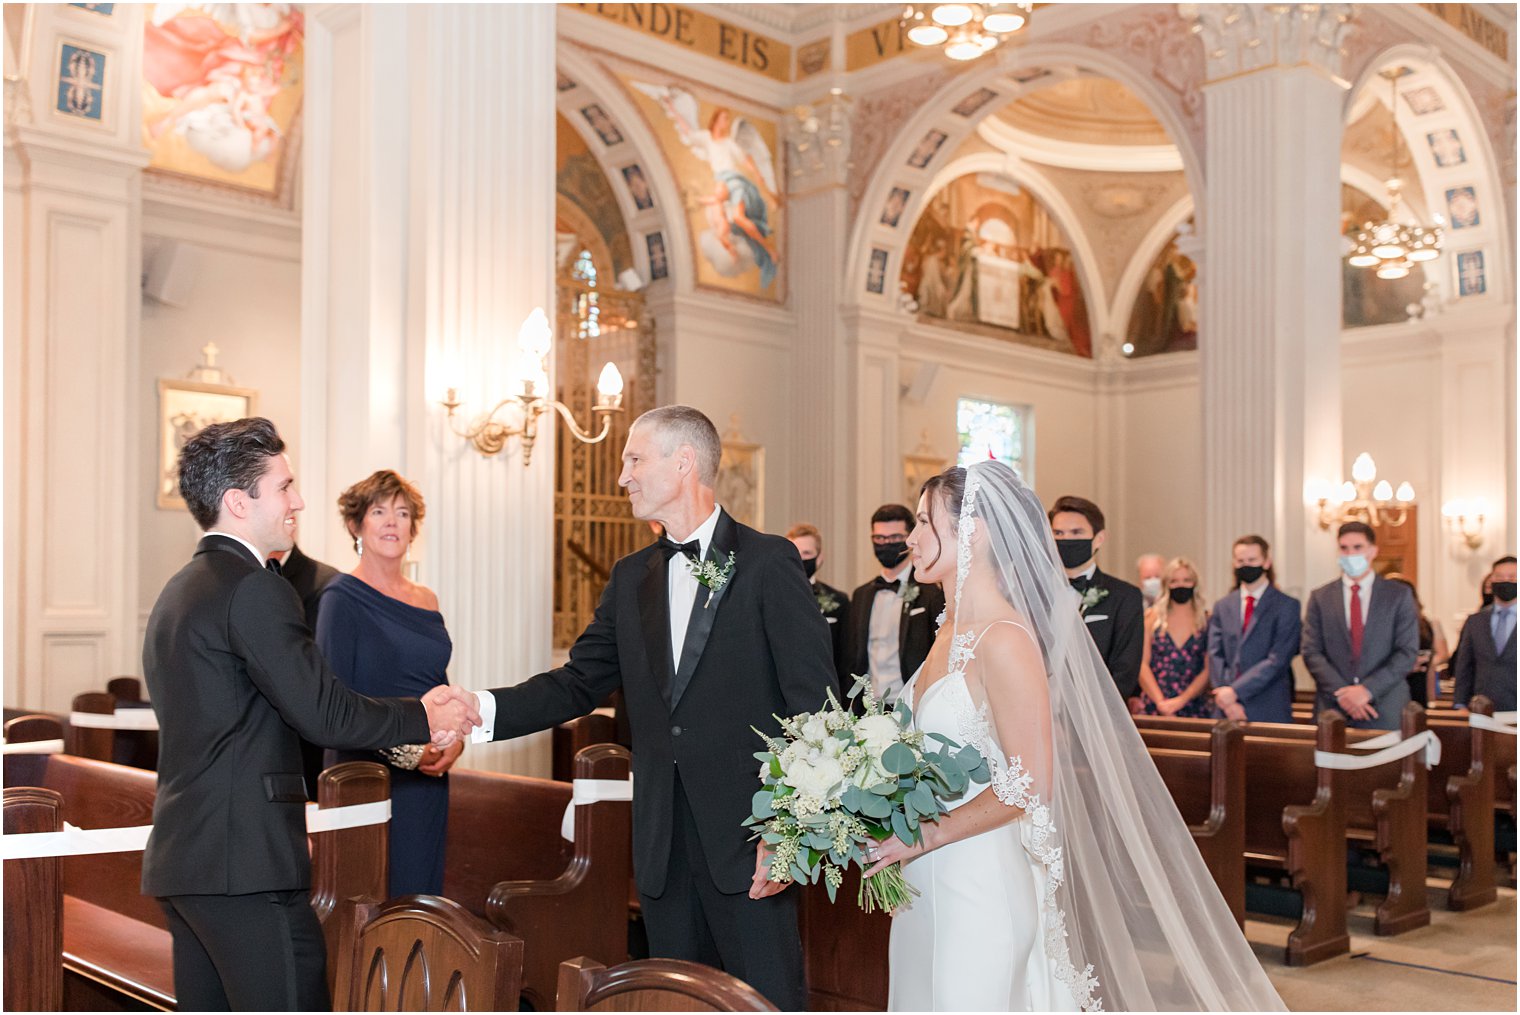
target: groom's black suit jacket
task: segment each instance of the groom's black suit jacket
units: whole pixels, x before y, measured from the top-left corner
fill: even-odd
[[[1110,673],[1121,696],[1127,699],[1139,694],[1139,680],[1144,640],[1144,614],[1143,597],[1138,587],[1097,569],[1091,579],[1091,586],[1106,590],[1107,594],[1083,614],[1084,624]]]
[[[756,846],[743,826],[760,783],[754,753],[765,748],[751,726],[770,734],[779,731],[772,717],[818,710],[834,680],[830,636],[792,543],[741,525],[722,512],[706,557],[721,564],[735,553],[730,581],[707,602],[707,589],[699,586],[679,660],[672,660],[667,559],[659,543],[617,561],[592,621],[571,649],[568,663],[513,687],[496,689],[495,740],[521,736],[591,712],[616,688],[623,691],[632,740],[635,875],[640,893],[657,898],[665,891],[674,822],[673,797],[677,768],[715,886],[726,895],[747,891],[754,869]]]

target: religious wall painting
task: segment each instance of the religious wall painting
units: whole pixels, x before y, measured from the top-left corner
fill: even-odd
[[[1445,106],[1438,93],[1433,87],[1424,86],[1408,90],[1402,93],[1407,106],[1416,115],[1426,115],[1444,110]]]
[[[1467,162],[1465,150],[1455,129],[1446,129],[1426,134],[1426,138],[1438,168],[1446,168],[1463,164]]]
[[[607,115],[599,104],[594,103],[580,109],[581,115],[592,128],[604,145],[609,147],[622,143],[623,135],[614,122]]]
[[[657,232],[646,234],[646,248],[651,278],[651,282],[667,278],[669,273],[668,260],[663,232]]]
[[[614,276],[634,266],[633,249],[611,183],[581,134],[562,116],[556,116],[556,191],[561,201],[573,206],[575,214],[563,213],[574,219],[575,232],[593,232],[607,253]]]
[[[156,502],[160,509],[188,510],[179,490],[178,460],[180,451],[188,440],[206,426],[254,416],[257,404],[257,391],[224,383],[211,383],[202,381],[161,379],[158,383],[159,395],[159,479]],[[215,345],[208,343],[208,361],[214,364]],[[226,376],[213,367],[209,369],[212,374]],[[206,368],[198,368],[196,373],[206,375]]]
[[[113,3],[71,3],[67,6],[106,17],[112,16],[115,4]]]
[[[969,118],[973,116],[983,108],[991,101],[996,98],[998,93],[989,88],[981,88],[964,98],[951,109],[953,113],[962,117]]]
[[[1464,297],[1481,295],[1487,292],[1484,253],[1480,250],[1460,252],[1456,255],[1456,266],[1459,296]]]
[[[1393,280],[1377,278],[1376,267],[1355,267],[1342,260],[1342,323],[1344,328],[1351,328],[1403,322],[1411,317],[1411,307],[1418,307],[1425,295],[1426,274],[1424,264],[1417,264],[1405,278]],[[1342,236],[1357,231],[1364,223],[1383,220],[1387,212],[1380,202],[1350,185],[1342,184]]]
[[[1169,240],[1150,265],[1143,279],[1131,312],[1126,342],[1130,349],[1128,355],[1134,358],[1161,353],[1196,349],[1199,315],[1198,272],[1196,264],[1179,250],[1178,241],[1184,231],[1178,230]],[[1184,229],[1191,235],[1193,222],[1190,218]]]
[[[57,112],[76,118],[101,122],[103,118],[106,59],[104,54],[71,43],[63,43],[60,50],[59,71],[56,105]]]
[[[648,210],[653,207],[654,201],[648,182],[640,165],[632,164],[621,169],[621,173],[636,207],[640,211]]]
[[[937,129],[931,129],[924,136],[908,158],[908,166],[917,169],[925,169],[935,156],[948,138],[946,133]]]
[[[697,285],[780,303],[783,298],[781,273],[785,247],[780,131],[774,116],[716,93],[699,95],[687,85],[670,79],[624,78],[629,90],[657,139],[682,190],[695,259]]]
[[[730,416],[730,426],[721,439],[721,455],[715,493],[718,501],[730,515],[742,524],[755,528],[763,528],[764,486],[764,446],[746,440],[740,429],[738,414]]]
[[[896,228],[910,196],[910,191],[900,187],[892,187],[884,206],[880,220],[881,224],[891,227]]]
[[[886,272],[889,254],[887,250],[879,248],[873,248],[871,252],[866,283],[866,288],[868,292],[879,295],[884,293]]]
[[[304,16],[297,4],[155,4],[144,26],[143,67],[143,142],[151,152],[149,171],[263,196],[289,206],[287,161],[293,157],[292,142],[298,123],[303,94]]]
[[[1022,344],[1091,358],[1092,339],[1085,299],[1068,237],[1034,196],[1004,176],[978,173],[959,177],[931,198],[920,215],[906,249],[899,281],[902,291],[916,304],[920,318],[951,322]]]
[[[1477,227],[1481,222],[1478,203],[1476,199],[1475,188],[1471,186],[1446,189],[1445,194],[1448,209],[1450,228],[1456,229]]]

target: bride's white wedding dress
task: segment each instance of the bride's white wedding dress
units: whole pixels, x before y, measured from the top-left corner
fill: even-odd
[[[955,842],[921,856],[904,866],[905,877],[920,894],[909,908],[895,915],[891,932],[889,1009],[895,1011],[1075,1011],[1093,1003],[1090,969],[1080,973],[1072,967],[1065,940],[1064,919],[1053,899],[1063,873],[1049,813],[1031,794],[1030,781],[1016,755],[1011,762],[987,716],[987,705],[976,706],[966,681],[967,654],[954,671],[928,686],[914,718],[914,728],[978,747],[995,776],[991,784],[974,785],[963,798],[948,803],[953,811],[985,792],[994,792],[1003,803],[1025,810],[1027,815],[987,832]],[[923,673],[922,667],[903,691],[903,700],[913,702]]]

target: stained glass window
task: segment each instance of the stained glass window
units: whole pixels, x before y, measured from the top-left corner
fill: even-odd
[[[962,397],[957,404],[957,427],[959,438],[958,464],[963,466],[992,457],[1012,465],[1027,482],[1031,480],[1029,469],[1029,407],[1008,405]]]
[[[577,299],[577,309],[580,320],[579,336],[582,340],[600,336],[598,295],[594,290],[597,286],[597,271],[589,249],[582,249],[572,267],[572,276],[581,281],[592,291],[581,293]]]

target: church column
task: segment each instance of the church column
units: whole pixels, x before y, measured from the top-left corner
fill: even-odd
[[[1337,481],[1341,473],[1339,182],[1343,100],[1349,84],[1337,76],[1351,11],[1349,5],[1185,5],[1208,54],[1206,190],[1200,211],[1202,244],[1208,251],[1207,292],[1201,308],[1206,572],[1212,582],[1228,576],[1230,544],[1239,535],[1255,531],[1272,541],[1280,582],[1296,594],[1329,578],[1335,569],[1330,541],[1319,531],[1303,488],[1307,480]]]
[[[783,522],[810,521],[824,534],[827,575],[838,585],[853,576],[867,516],[858,515],[846,484],[853,455],[852,436],[858,429],[876,429],[875,418],[847,414],[841,384],[845,369],[844,329],[840,317],[848,237],[846,176],[849,152],[849,99],[836,87],[812,105],[799,106],[788,122],[788,166],[791,171],[789,213],[792,301],[797,317],[790,375],[792,517]]]
[[[851,576],[839,584],[848,590],[877,569],[865,550],[871,513],[885,502],[903,502],[905,493],[904,449],[900,435],[902,390],[901,350],[903,334],[911,319],[894,312],[856,308],[845,322],[845,359],[840,390],[848,393],[836,411],[845,420],[847,434],[842,445],[847,460],[842,466],[836,486],[840,494],[846,527],[838,543],[851,549],[848,571],[836,567],[834,574]]]
[[[515,438],[499,455],[484,457],[452,431],[438,402],[450,386],[458,389],[462,424],[511,393],[518,327],[536,306],[553,318],[554,134],[554,9],[551,4],[322,7],[311,12],[313,31],[308,109],[331,134],[326,150],[307,154],[307,195],[305,288],[312,299],[304,321],[305,360],[314,381],[303,390],[305,426],[319,422],[326,490],[314,510],[329,514],[338,489],[378,467],[395,467],[419,484],[428,502],[417,578],[437,591],[454,643],[452,682],[472,689],[516,683],[546,667],[550,660],[554,465],[559,419],[544,415],[529,466]],[[470,767],[548,775],[548,734],[511,743],[467,748]],[[332,559],[343,563],[347,545],[326,548]]]
[[[6,203],[5,454],[16,466],[5,496],[5,703],[66,712],[74,694],[102,687],[107,676],[141,669],[137,627],[138,468],[136,399],[139,311],[141,171],[148,158],[141,145],[141,6],[119,4],[105,15],[73,5],[26,5],[20,53],[7,53],[5,168]]]

